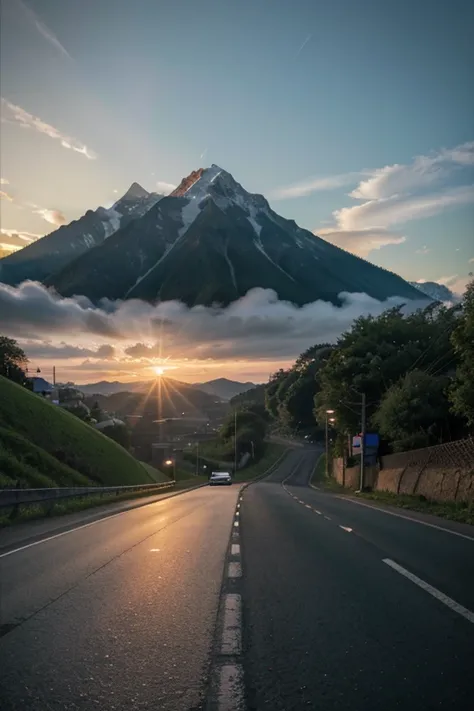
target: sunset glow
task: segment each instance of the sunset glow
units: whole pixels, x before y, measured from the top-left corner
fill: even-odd
[[[157,376],[161,376],[164,374],[165,370],[164,368],[159,366],[156,366],[152,368],[154,372]]]

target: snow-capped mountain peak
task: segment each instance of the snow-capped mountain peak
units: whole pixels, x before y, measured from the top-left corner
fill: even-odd
[[[143,187],[136,182],[133,182],[129,189],[123,196],[120,200],[132,200],[146,198],[150,195]]]

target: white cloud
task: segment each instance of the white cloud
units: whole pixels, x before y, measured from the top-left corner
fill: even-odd
[[[296,56],[300,56],[299,55],[307,44],[309,43],[313,36],[312,34],[309,34],[302,43],[297,51]]]
[[[156,189],[158,193],[162,194],[167,195],[177,188],[177,186],[173,184],[167,182],[161,181],[157,181],[156,184]]]
[[[15,251],[22,248],[35,241],[43,236],[38,234],[23,231],[6,229],[7,228],[0,228],[0,236],[3,249],[7,249],[10,251]]]
[[[66,224],[67,220],[62,212],[58,210],[43,208],[34,209],[34,213],[39,215],[46,221],[56,226],[60,226]]]
[[[90,149],[82,143],[74,138],[67,136],[51,125],[43,121],[39,118],[29,113],[22,108],[8,101],[2,97],[1,102],[2,109],[7,115],[1,118],[8,123],[15,123],[26,129],[32,129],[44,134],[55,140],[59,140],[61,144],[64,148],[72,150],[84,156],[90,160],[96,159],[97,155]]]
[[[6,192],[2,191],[0,191],[0,199],[5,200],[11,202],[13,201],[13,197]]]
[[[441,277],[435,281],[449,288],[454,294],[458,295],[462,295],[466,289],[467,285],[472,279],[470,276],[462,277],[457,274],[453,275]]]
[[[17,0],[17,1],[29,19],[44,38],[58,50],[61,54],[69,59],[72,59],[70,55],[54,33],[38,16],[31,7],[21,0]]]
[[[270,195],[274,200],[279,200],[302,197],[309,195],[315,192],[332,190],[356,183],[365,172],[349,172],[344,174],[322,177],[315,177],[290,185],[279,188],[271,192]]]
[[[368,200],[380,200],[386,198],[398,197],[428,188],[445,179],[457,164],[462,166],[474,164],[474,142],[469,142],[458,146],[450,150],[444,149],[429,156],[417,156],[410,165],[396,164],[383,167],[374,171],[367,180],[361,182],[358,187],[349,195],[354,198]]]
[[[7,179],[2,177],[1,179],[0,177],[0,184],[3,185],[8,185],[9,183],[9,181]]]
[[[163,357],[220,361],[241,358],[254,359],[294,357],[310,345],[320,342],[335,341],[342,332],[349,328],[354,319],[363,314],[380,314],[386,309],[405,302],[397,297],[380,302],[364,294],[342,294],[343,306],[338,308],[330,302],[318,301],[301,307],[279,300],[273,290],[255,289],[226,308],[218,308],[199,306],[190,308],[177,301],[164,302],[154,305],[135,300],[112,302],[104,299],[99,308],[84,297],[62,298],[35,282],[25,282],[16,288],[0,283],[0,332],[4,331],[15,337],[42,340],[46,329],[49,338],[70,339],[70,334],[81,333],[81,347],[86,347],[88,342],[102,338],[126,348],[142,343],[146,347],[131,354],[146,357],[159,353]],[[413,307],[422,305],[418,301]]]
[[[393,225],[403,224],[409,221],[432,216],[448,208],[474,202],[474,185],[465,185],[451,188],[447,188],[443,191],[421,195],[412,195],[404,197],[397,196],[376,200],[372,200],[353,207],[343,208],[333,213],[340,228],[349,230],[369,228],[386,228]]]
[[[404,243],[407,240],[404,236],[384,230],[376,229],[346,230],[339,230],[332,228],[325,228],[318,231],[317,235],[322,237],[333,244],[361,257],[367,257],[373,250],[377,250],[388,245],[396,245]]]
[[[399,226],[413,220],[431,217],[445,210],[474,202],[474,184],[451,185],[454,171],[472,181],[472,172],[466,173],[466,167],[474,165],[474,142],[468,142],[450,149],[443,149],[428,156],[416,156],[410,165],[394,164],[366,173],[367,177],[348,196],[365,202],[333,211],[334,225],[322,230],[315,229],[315,234],[325,234],[329,240],[357,254],[367,256],[370,251],[370,242],[363,237],[374,236],[372,249],[378,249],[387,244],[401,244],[406,240],[388,230],[394,226]],[[430,248],[426,245],[420,253],[426,254]]]
[[[420,249],[416,250],[416,253],[422,255],[428,254],[431,250],[426,246],[428,245],[422,245],[424,246]]]
[[[474,263],[474,257],[472,259],[471,257],[468,261],[470,262],[468,263]]]

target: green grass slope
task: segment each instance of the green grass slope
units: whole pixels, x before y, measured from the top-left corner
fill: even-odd
[[[99,485],[130,485],[146,483],[153,483],[153,479],[143,465],[118,444],[68,412],[0,376],[0,426],[2,434],[0,438],[0,471],[7,479],[5,485],[16,476],[30,481],[29,486],[68,485],[95,483]],[[35,483],[32,470],[45,478],[43,484]],[[22,439],[25,449],[23,453],[18,435]]]

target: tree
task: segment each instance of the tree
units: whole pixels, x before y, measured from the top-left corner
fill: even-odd
[[[123,447],[128,450],[131,444],[131,436],[129,431],[127,427],[123,424],[117,424],[117,423],[101,429],[101,432],[108,437],[112,439]]]
[[[24,351],[20,348],[15,340],[4,336],[0,336],[0,375],[20,384],[24,384],[26,379],[26,375],[25,371],[27,366],[28,360]]]
[[[462,304],[462,315],[456,328],[452,334],[451,338],[454,349],[459,361],[454,382],[450,392],[450,397],[454,412],[465,418],[470,428],[474,427],[474,279],[468,285]]]
[[[360,416],[361,392],[365,392],[367,403],[367,422],[371,427],[373,418],[385,393],[405,375],[416,368],[441,376],[448,374],[456,365],[457,357],[450,338],[457,324],[458,307],[448,308],[435,304],[406,316],[402,312],[401,307],[388,310],[378,317],[361,317],[355,321],[351,329],[342,335],[321,373],[321,389],[315,400],[315,407],[319,423],[324,424],[327,409],[334,409],[338,427],[343,432],[354,433],[360,430]]]
[[[327,344],[320,344],[312,347],[298,358],[291,372],[296,376],[285,391],[284,398],[279,407],[279,414],[281,422],[292,431],[303,431],[315,433],[316,425],[314,414],[314,398],[321,388],[320,373],[322,368],[330,356],[333,347]]]
[[[278,419],[278,409],[280,402],[278,394],[280,386],[284,381],[288,375],[290,371],[281,369],[270,376],[269,381],[265,389],[265,406],[269,413],[274,419]]]
[[[102,411],[97,401],[95,401],[90,411],[90,415],[96,422],[100,422],[102,418]]]
[[[383,397],[380,405],[372,420],[382,436],[392,441],[393,451],[400,451],[437,444],[444,439],[450,439],[450,433],[460,427],[451,413],[447,392],[450,380],[447,376],[435,376],[418,369],[410,372],[389,388]]]

